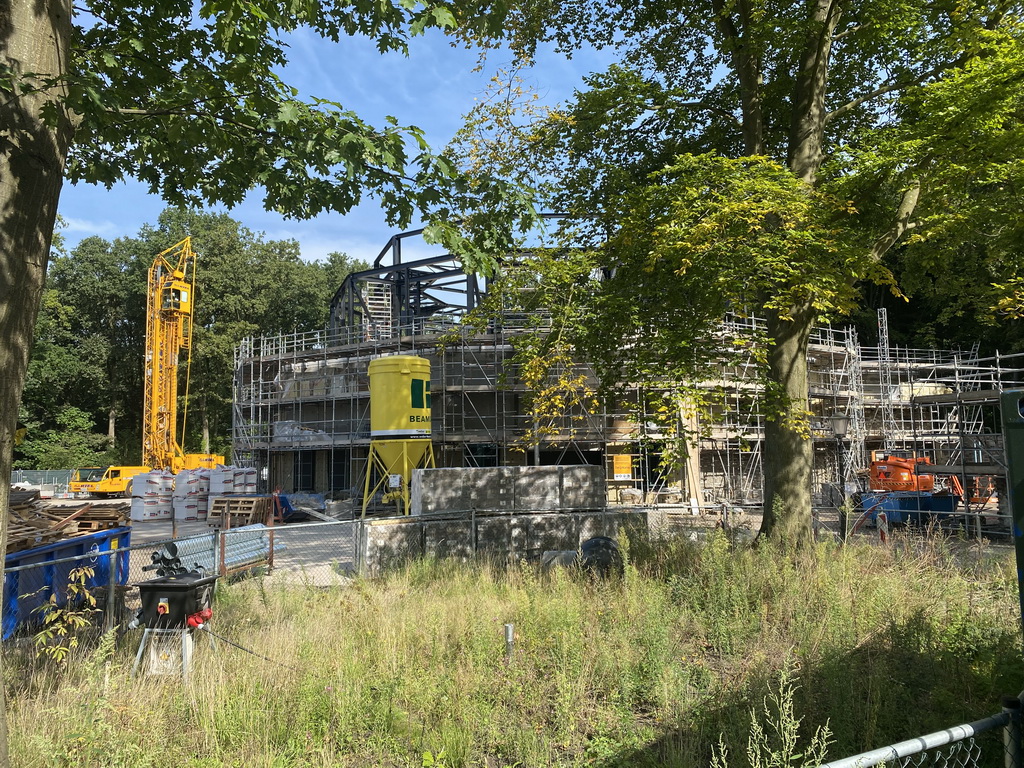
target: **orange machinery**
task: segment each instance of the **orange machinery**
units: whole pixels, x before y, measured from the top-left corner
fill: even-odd
[[[934,470],[929,468],[931,461],[928,457],[899,457],[873,451],[869,472],[870,489],[874,490],[930,492],[934,490],[935,477]],[[973,503],[987,503],[995,493],[994,477],[988,476],[969,476],[967,494],[958,475],[949,475],[948,488],[952,493]]]
[[[931,465],[931,460],[926,457],[899,457],[873,451],[869,469],[869,486],[871,490],[908,491],[930,492],[934,490],[934,474],[922,465]]]

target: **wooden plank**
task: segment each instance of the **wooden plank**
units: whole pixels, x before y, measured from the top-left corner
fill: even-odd
[[[63,527],[84,514],[92,508],[92,504],[86,504],[66,517],[57,520],[50,524],[50,528],[59,528]]]

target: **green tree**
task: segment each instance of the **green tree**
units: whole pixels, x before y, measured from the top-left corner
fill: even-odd
[[[54,428],[46,429],[30,421],[26,422],[28,427],[27,438],[19,445],[19,450],[26,458],[19,463],[19,468],[46,469],[61,469],[71,467],[98,466],[110,463],[110,454],[104,450],[105,441],[103,436],[94,432],[94,422],[86,412],[71,406],[65,406],[57,413]]]
[[[65,402],[90,412],[99,424],[105,424],[109,444],[113,448],[118,441],[118,424],[125,425],[122,417],[131,413],[142,386],[140,363],[144,347],[146,262],[138,257],[138,243],[130,238],[119,238],[110,243],[95,236],[84,240],[68,255],[55,258],[48,269],[48,285],[70,309],[70,335],[64,346],[65,351],[89,359],[85,354],[89,341],[103,353],[92,358],[103,370],[102,384]],[[121,441],[120,454],[126,459],[136,451],[126,451],[125,441]],[[128,436],[137,433],[128,421]],[[44,357],[39,368],[46,368],[47,362]]]
[[[901,103],[905,119],[872,135],[878,150],[870,172],[846,181],[856,188],[849,194],[860,195],[884,178],[900,177],[882,156],[900,158],[904,164],[895,170],[906,179],[912,175],[921,180],[922,193],[903,245],[890,253],[892,266],[911,301],[902,313],[899,306],[889,311],[897,333],[902,330],[913,342],[968,346],[978,340],[987,351],[1015,352],[1021,349],[1021,326],[1014,308],[1021,300],[1024,227],[1018,212],[1024,187],[1024,96],[1017,84],[1024,75],[1024,48],[1019,16],[979,35],[974,55],[933,83],[908,93]]]
[[[325,263],[303,261],[295,241],[267,241],[227,215],[167,208],[154,226],[144,226],[136,238],[119,238],[113,242],[88,237],[68,255],[57,256],[51,264],[22,403],[23,419],[35,435],[46,429],[59,436],[58,417],[68,408],[80,409],[96,422],[107,422],[107,445],[125,463],[138,463],[143,401],[142,364],[145,352],[146,271],[157,253],[191,235],[199,262],[190,398],[184,397],[185,375],[182,371],[180,410],[189,409],[187,444],[203,451],[230,452],[233,349],[245,336],[322,330],[326,325],[329,299],[349,271],[367,267],[339,253],[331,254]],[[36,454],[28,443],[19,450],[19,466],[30,467]]]
[[[283,4],[266,0],[142,1],[3,0],[0,4],[0,126],[0,336],[0,478],[9,475],[14,430],[44,279],[60,190],[65,178],[108,184],[128,176],[137,177],[172,204],[239,203],[252,188],[261,187],[266,207],[303,218],[325,210],[348,211],[367,193],[379,199],[391,224],[405,226],[417,211],[435,220],[429,235],[469,254],[507,237],[519,213],[530,213],[501,183],[481,185],[452,173],[452,161],[428,152],[421,131],[390,118],[382,129],[371,126],[338,103],[302,98],[277,75],[287,62],[285,35],[302,27],[336,43],[349,35],[370,35],[382,51],[404,51],[410,36],[431,28],[450,30],[460,26],[484,36],[499,31],[505,17],[501,0],[420,3],[414,0],[344,3],[295,2]],[[502,211],[464,237],[448,220],[453,208],[470,208],[474,199],[484,211]],[[6,762],[5,720],[0,720],[0,764]],[[0,513],[7,508],[7,485],[0,483]],[[0,514],[0,544],[6,535],[6,514]]]
[[[235,348],[244,337],[268,334],[319,331],[326,327],[327,304],[335,289],[328,281],[343,280],[348,271],[365,266],[334,253],[326,263],[304,261],[296,241],[268,241],[225,214],[214,214],[171,208],[162,213],[156,226],[143,228],[139,247],[154,255],[189,235],[197,256],[197,277],[191,376],[190,437],[204,451],[230,452],[231,408]]]
[[[510,26],[518,49],[529,58],[540,40],[570,54],[586,45],[615,48],[620,60],[605,72],[594,74],[568,104],[537,122],[525,122],[501,100],[487,101],[470,123],[471,166],[520,177],[528,167],[551,208],[570,215],[569,245],[593,251],[608,271],[594,295],[622,322],[603,322],[606,373],[617,374],[617,351],[629,348],[646,361],[634,374],[663,377],[658,361],[673,360],[665,341],[674,341],[677,361],[686,359],[722,308],[747,309],[766,315],[769,344],[765,365],[772,408],[765,435],[764,533],[798,545],[810,535],[812,453],[807,420],[807,344],[814,322],[851,306],[854,282],[891,279],[880,259],[922,227],[921,212],[942,219],[943,202],[956,182],[968,190],[978,163],[958,170],[955,156],[926,150],[927,137],[942,138],[941,115],[919,124],[943,83],[951,83],[977,61],[1009,55],[992,50],[994,34],[1011,50],[1020,50],[1015,3],[973,1],[956,5],[878,0],[853,5],[842,0],[622,3],[570,1],[517,3]],[[982,120],[985,83],[971,82],[973,101],[962,99],[963,128]],[[1000,147],[1020,146],[998,121],[983,124]],[[648,321],[649,310],[659,332],[635,335]],[[970,196],[960,194],[966,216]],[[687,320],[674,327],[671,314]],[[1006,217],[1005,205],[992,215]],[[511,139],[519,150],[503,148]]]

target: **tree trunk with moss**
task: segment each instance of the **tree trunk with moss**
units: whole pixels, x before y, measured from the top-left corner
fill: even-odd
[[[14,434],[42,290],[63,175],[65,159],[72,132],[69,118],[60,108],[60,88],[26,92],[0,80],[0,271],[0,293],[5,294],[0,305],[0,550],[6,550],[9,492]],[[43,76],[60,74],[66,62],[72,9],[68,0],[47,0],[43,2],[4,1],[0,8],[0,34],[4,55],[0,65],[16,74],[35,73]],[[5,703],[0,690],[0,766],[9,765]],[[55,107],[55,126],[43,121],[44,110]]]

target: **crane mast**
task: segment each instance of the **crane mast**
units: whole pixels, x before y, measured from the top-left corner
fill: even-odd
[[[146,345],[144,378],[143,463],[154,468],[162,468],[177,472],[181,470],[215,466],[224,462],[224,456],[209,454],[185,454],[183,448],[187,410],[183,414],[180,430],[181,440],[178,439],[178,369],[183,364],[187,373],[190,365],[193,308],[195,295],[196,257],[192,250],[190,236],[159,254],[150,267],[148,280]],[[185,400],[187,402],[187,374]]]
[[[189,237],[156,256],[149,270],[147,300],[147,320],[144,380],[143,465],[177,471],[184,467],[184,454],[177,436],[178,371],[180,359],[184,354],[186,371],[190,361],[192,326],[192,312],[195,284],[195,258]]]
[[[186,371],[186,404],[192,339],[192,319],[196,277],[196,257],[192,250],[190,236],[156,256],[148,272],[142,456],[143,466],[118,466],[83,468],[76,470],[68,489],[73,493],[86,493],[93,496],[132,495],[133,478],[152,469],[166,469],[176,473],[184,469],[212,468],[225,462],[224,456],[213,454],[184,454],[185,415],[184,411],[178,440],[178,384],[179,368],[183,363]]]

